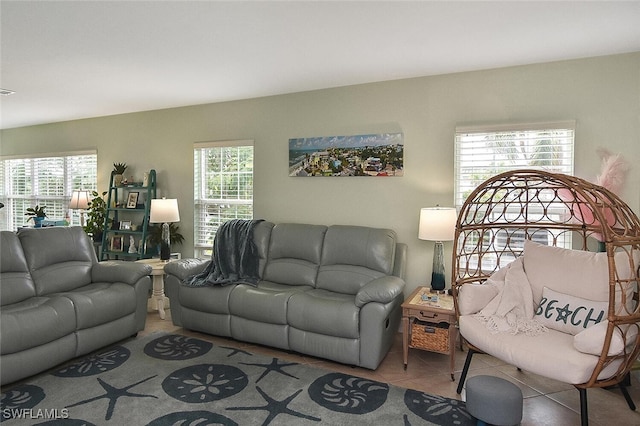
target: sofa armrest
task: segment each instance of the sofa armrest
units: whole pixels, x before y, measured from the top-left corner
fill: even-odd
[[[203,271],[211,261],[209,260],[192,258],[190,259],[182,259],[177,261],[169,262],[165,267],[165,273],[168,274],[173,275],[178,278],[181,282],[187,278]]]
[[[91,271],[92,281],[95,282],[122,282],[133,285],[140,279],[151,274],[152,268],[150,265],[139,263],[123,261],[104,261],[94,265]]]
[[[376,279],[368,283],[357,292],[355,299],[355,303],[357,307],[361,307],[370,302],[388,303],[395,299],[403,291],[405,284],[404,280],[395,276],[385,276]]]

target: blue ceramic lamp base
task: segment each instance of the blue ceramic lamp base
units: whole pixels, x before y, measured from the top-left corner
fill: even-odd
[[[441,291],[445,289],[446,284],[445,280],[444,261],[443,244],[440,240],[435,243],[434,251],[432,271],[431,280],[431,286],[432,290]]]

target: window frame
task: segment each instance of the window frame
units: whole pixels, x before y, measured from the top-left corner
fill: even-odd
[[[575,162],[575,145],[576,123],[573,119],[561,121],[529,123],[468,126],[456,126],[455,132],[454,175],[454,204],[459,212],[467,196],[481,183],[488,178],[508,170],[529,169],[536,169],[573,175]],[[462,141],[463,136],[473,140],[472,136],[493,135],[494,139],[485,139],[486,145],[477,149],[483,155],[492,155],[492,160],[486,166],[482,166],[482,162],[475,159],[467,160],[467,164],[463,166],[462,153],[465,149],[469,150],[465,155],[473,157],[468,153],[476,148],[462,145],[474,143],[470,141]],[[510,240],[513,247],[524,246],[524,234],[510,233],[506,227],[502,232],[495,235],[495,241],[500,244]],[[518,145],[497,147],[503,151],[491,153],[489,148],[492,141],[501,140],[496,134],[519,133],[519,137],[511,139],[502,139],[502,141],[516,141],[525,142]],[[545,140],[550,132],[564,132],[565,134],[557,137],[562,143],[553,143],[545,145],[535,144],[535,141]],[[555,235],[557,246],[569,248],[572,242],[560,235]],[[504,161],[504,156],[508,156],[518,154],[521,158],[507,159],[513,162],[505,166],[497,166],[495,162]],[[544,165],[536,164],[542,161],[549,161],[549,150],[554,155],[560,153],[558,157],[551,157],[551,161],[557,161],[561,164]],[[540,146],[559,147],[559,152],[547,149],[537,150]],[[558,207],[557,215],[561,216],[567,213],[562,207]],[[533,133],[538,133],[538,139],[530,139]],[[464,176],[476,176],[476,179],[464,179]],[[534,142],[531,146],[527,145],[528,140]],[[528,236],[536,240],[535,234]],[[512,212],[516,216],[522,212]],[[536,216],[537,212],[528,212]],[[545,240],[536,241],[544,244]],[[537,156],[541,153],[548,155]]]
[[[539,169],[573,175],[574,171],[575,157],[575,142],[576,124],[575,120],[529,123],[506,124],[459,126],[455,127],[454,148],[454,202],[457,209],[459,210],[463,203],[465,198],[461,189],[461,174],[464,168],[461,164],[462,146],[461,135],[518,132],[536,132],[540,133],[547,131],[569,130],[572,132],[571,139],[571,143],[567,145],[568,150],[562,154],[568,156],[570,163],[565,169],[560,166],[554,167],[545,167],[528,164],[523,166],[513,165],[507,168],[501,168],[490,174],[487,178],[495,175],[503,171],[519,169]],[[482,178],[478,183],[483,182]]]
[[[16,231],[20,227],[31,225],[24,213],[27,207],[32,207],[36,205],[47,206],[47,220],[69,220],[70,224],[80,226],[80,212],[69,209],[69,204],[73,190],[82,190],[95,191],[97,187],[97,150],[84,150],[52,153],[41,153],[26,155],[20,155],[0,156],[0,201],[6,205],[0,211],[0,227],[4,230]],[[83,160],[88,162],[89,173],[75,174],[72,161],[78,157],[90,157]],[[51,171],[44,165],[48,162],[56,162],[62,160],[60,173],[57,177],[53,176],[45,176],[45,172]],[[16,181],[16,175],[12,171],[18,166],[23,165],[25,172],[23,182]],[[38,184],[44,179],[51,179],[44,192]],[[15,189],[22,184],[20,190]]]
[[[194,257],[209,258],[212,251],[213,241],[218,228],[222,222],[236,218],[247,219],[253,219],[253,194],[254,178],[253,167],[255,152],[254,140],[232,140],[201,142],[194,143],[194,223],[193,227],[194,247]],[[210,149],[219,149],[223,152],[228,149],[237,149],[240,148],[251,148],[251,166],[250,173],[246,170],[239,170],[224,172],[205,170],[207,159],[203,152]],[[238,191],[246,191],[247,186],[239,184],[250,174],[250,197],[230,197],[228,193],[223,197],[224,188],[221,184],[218,197],[207,198],[207,178],[227,176],[235,176],[238,184]],[[242,214],[248,207],[250,214]],[[213,211],[218,211],[216,215]]]

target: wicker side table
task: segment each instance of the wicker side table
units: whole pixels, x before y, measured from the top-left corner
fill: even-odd
[[[432,294],[429,287],[418,287],[405,301],[402,305],[403,349],[403,358],[405,371],[408,363],[408,349],[412,348],[450,355],[450,378],[454,381],[455,343],[457,336],[456,319],[452,296],[444,294]],[[432,296],[437,296],[437,301],[432,300]]]

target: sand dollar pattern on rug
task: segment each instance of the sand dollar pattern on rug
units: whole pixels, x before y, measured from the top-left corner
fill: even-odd
[[[120,346],[116,346],[102,352],[92,355],[73,363],[54,372],[51,374],[61,377],[84,377],[99,374],[114,369],[118,367],[128,360],[131,354],[127,348]]]
[[[168,395],[180,401],[191,403],[199,403],[216,401],[228,398],[240,392],[246,388],[248,384],[248,377],[243,371],[235,367],[221,364],[201,364],[184,368],[171,373],[162,383],[162,388]]]

